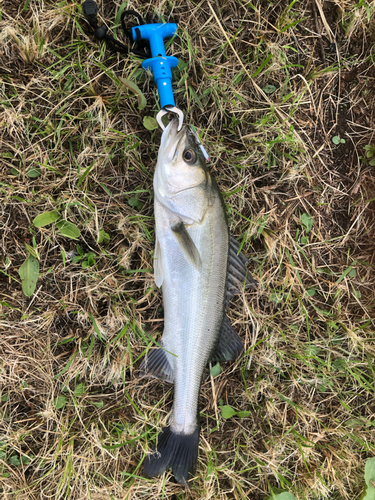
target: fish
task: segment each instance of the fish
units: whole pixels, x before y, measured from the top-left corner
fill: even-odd
[[[147,477],[156,477],[171,467],[176,480],[183,485],[189,487],[196,473],[198,454],[200,428],[198,404],[200,389],[207,364],[237,359],[243,349],[243,342],[230,324],[226,311],[230,298],[250,287],[256,288],[256,282],[247,269],[248,260],[240,251],[240,245],[229,232],[224,201],[216,181],[210,174],[207,164],[207,155],[193,127],[186,124],[178,132],[178,121],[173,118],[163,132],[154,177],[154,206],[156,233],[154,260],[154,274],[156,285],[162,289],[164,312],[164,329],[159,348],[149,350],[140,368],[142,376],[155,378],[174,384],[174,403],[168,424],[160,433],[152,453],[145,458],[144,472]]]

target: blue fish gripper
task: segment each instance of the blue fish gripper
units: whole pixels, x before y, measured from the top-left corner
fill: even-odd
[[[149,42],[152,57],[145,60],[142,64],[142,68],[146,70],[151,70],[158,89],[161,111],[158,113],[157,120],[162,129],[164,126],[161,119],[166,113],[171,112],[177,114],[179,118],[179,129],[181,129],[183,121],[183,112],[176,107],[172,87],[172,73],[171,69],[178,65],[178,58],[166,55],[164,44],[164,39],[171,37],[177,33],[177,24],[173,23],[156,23],[154,24],[145,24],[132,27],[132,36],[134,42],[147,41]]]
[[[156,24],[148,24],[132,27],[132,34],[134,42],[139,42],[139,40],[146,40],[149,42],[152,56],[152,58],[146,59],[142,64],[142,68],[146,70],[149,69],[152,71],[158,90],[161,108],[168,106],[175,106],[175,102],[172,87],[172,74],[171,69],[178,65],[178,58],[166,55],[164,44],[164,39],[175,35],[177,31],[177,25],[174,23]]]

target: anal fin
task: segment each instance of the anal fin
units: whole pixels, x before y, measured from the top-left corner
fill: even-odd
[[[161,348],[150,350],[143,361],[140,368],[141,374],[144,377],[157,378],[166,382],[173,383],[173,370],[168,360],[165,351]]]
[[[215,349],[212,355],[210,360],[211,362],[230,361],[236,359],[241,353],[243,349],[243,343],[238,334],[233,328],[226,314],[224,317],[221,335],[218,344]]]

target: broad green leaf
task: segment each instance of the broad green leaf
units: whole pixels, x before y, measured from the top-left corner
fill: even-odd
[[[335,136],[332,138],[332,142],[336,145],[340,144],[341,141],[339,136]]]
[[[312,297],[313,296],[315,295],[316,291],[316,290],[312,288],[313,289],[308,289],[307,292],[308,295]]]
[[[60,215],[59,214],[56,210],[52,210],[54,211],[45,212],[39,215],[34,218],[33,223],[35,227],[40,228],[52,223],[59,219]]]
[[[364,425],[364,421],[361,419],[357,418],[353,418],[348,420],[343,424],[347,427],[354,429],[361,427]]]
[[[85,393],[86,389],[85,384],[83,383],[77,385],[74,391],[74,396],[79,397],[83,395]]]
[[[28,297],[32,296],[35,290],[37,281],[39,276],[39,263],[37,259],[33,255],[29,255],[25,261],[20,268],[18,272],[22,281],[22,289],[24,294]]]
[[[267,500],[297,500],[296,497],[292,494],[288,492],[282,490],[278,488],[272,488],[272,490],[273,494],[269,497],[268,496]]]
[[[146,98],[142,92],[136,84],[130,80],[119,77],[119,80],[122,82],[124,86],[136,94],[138,99],[138,109],[141,110],[145,108],[147,104]]]
[[[100,402],[92,402],[92,405],[93,403],[96,407],[101,408],[104,406],[104,402],[102,401],[98,401]]]
[[[88,268],[95,264],[95,255],[93,252],[89,252],[86,256],[86,258],[87,260],[82,261],[82,267],[84,268]]]
[[[365,476],[366,488],[364,493],[363,500],[375,500],[375,457],[374,457],[367,460],[365,466]]]
[[[36,178],[40,176],[41,174],[41,169],[37,167],[31,167],[26,173],[28,177],[32,178]]]
[[[240,411],[236,413],[237,416],[241,418],[245,418],[250,416],[252,412],[250,411]]]
[[[270,296],[270,300],[271,300],[276,303],[281,303],[283,300],[284,296],[283,292],[271,292]]]
[[[54,399],[54,405],[56,409],[60,409],[64,407],[67,401],[67,397],[62,395],[61,395]]]
[[[143,119],[143,124],[146,129],[151,131],[157,129],[159,126],[157,120],[154,118],[149,116],[145,116]]]
[[[336,284],[338,284],[347,276],[352,277],[356,276],[356,270],[351,266],[349,266],[336,281]],[[353,272],[354,270],[354,274]]]
[[[55,131],[55,127],[52,121],[48,121],[47,125],[45,127],[45,131],[47,134],[51,134]]]
[[[107,244],[110,242],[110,235],[103,230],[101,230],[99,231],[98,242],[99,244],[102,243],[106,245]]]
[[[211,375],[213,378],[217,376],[221,373],[221,369],[220,364],[218,361],[211,369]]]
[[[10,170],[10,172],[11,174],[16,176],[19,175],[19,171],[16,169],[12,167]]]
[[[305,227],[307,232],[311,232],[310,231],[313,225],[313,218],[310,214],[306,213],[303,213],[300,218],[301,222]]]
[[[12,455],[9,460],[10,465],[19,466],[21,463],[18,456],[16,455]]]
[[[189,63],[181,60],[179,60],[178,67],[179,70],[182,71],[188,67]]]
[[[128,198],[128,202],[130,206],[139,210],[141,210],[143,207],[143,203],[141,203],[138,199],[138,194],[134,197]]]
[[[30,456],[25,455],[21,455],[21,460],[22,464],[27,465],[31,462],[32,458],[28,457]]]
[[[289,492],[283,492],[274,496],[274,500],[297,500],[295,496]]]
[[[226,405],[226,406],[221,407],[221,413],[223,418],[228,419],[232,417],[238,413],[231,407]]]
[[[266,94],[270,94],[276,91],[276,87],[273,85],[269,84],[267,85],[262,89]]]
[[[370,499],[375,498],[375,487],[373,483],[375,483],[375,457],[371,458],[370,458],[366,461],[365,470],[365,479],[366,483],[369,488],[367,491],[367,495],[368,497],[369,492],[372,492],[373,497]]]
[[[72,239],[78,239],[80,236],[80,231],[77,226],[76,226],[68,221],[64,220],[61,220],[55,223],[59,231],[65,236]]]
[[[335,370],[339,371],[343,371],[345,370],[347,366],[347,362],[343,359],[342,358],[338,358],[332,362],[332,366]]]

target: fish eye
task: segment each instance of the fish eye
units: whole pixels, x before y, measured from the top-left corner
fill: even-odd
[[[189,163],[193,163],[196,159],[196,154],[194,150],[193,149],[189,149],[185,151],[184,150],[183,156],[184,160]]]

